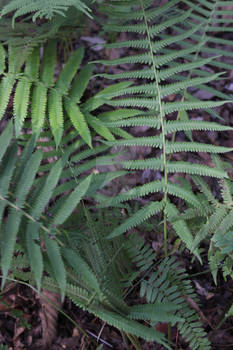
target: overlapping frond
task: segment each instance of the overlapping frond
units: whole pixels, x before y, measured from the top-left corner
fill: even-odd
[[[69,7],[74,7],[78,10],[84,13],[88,16],[90,16],[91,10],[86,4],[86,3],[80,0],[69,0],[64,2],[64,0],[41,0],[32,1],[28,0],[12,0],[3,7],[1,13],[1,17],[6,15],[14,11],[14,14],[12,20],[13,26],[16,19],[17,18],[26,14],[33,14],[32,20],[34,21],[38,18],[43,18],[50,19],[54,17],[54,15],[59,14],[64,16]]]
[[[187,8],[177,7],[178,1],[171,1],[156,8],[151,2],[139,0],[133,3],[127,1],[123,2],[111,1],[101,7],[108,15],[111,11],[111,25],[106,24],[105,29],[113,32],[124,33],[125,40],[106,44],[106,48],[113,49],[129,47],[136,54],[111,60],[104,60],[96,61],[107,66],[127,64],[133,68],[116,74],[103,73],[102,77],[109,79],[120,79],[134,81],[131,85],[125,88],[122,95],[109,101],[109,105],[139,109],[142,113],[128,118],[123,117],[113,121],[108,121],[104,124],[108,127],[124,127],[145,126],[153,136],[144,136],[106,141],[107,145],[117,147],[151,147],[155,156],[152,158],[128,161],[122,161],[120,165],[129,170],[145,170],[149,169],[160,172],[162,179],[139,186],[120,194],[114,198],[101,201],[101,206],[114,206],[124,201],[140,197],[157,192],[163,193],[164,203],[162,210],[170,217],[175,214],[173,209],[169,215],[167,195],[177,196],[198,209],[200,203],[194,194],[191,188],[181,188],[179,184],[169,183],[170,174],[179,173],[220,178],[228,178],[227,172],[223,169],[189,161],[178,161],[173,155],[183,152],[187,155],[190,152],[215,154],[229,152],[230,148],[203,143],[195,142],[192,137],[192,132],[196,130],[205,131],[215,130],[219,132],[232,129],[227,126],[203,120],[188,119],[188,112],[194,110],[205,110],[212,111],[226,102],[230,102],[229,98],[221,101],[201,100],[185,96],[195,87],[206,86],[215,79],[219,79],[222,72],[212,75],[201,68],[218,60],[219,51],[209,56],[202,55],[207,39],[206,34],[209,23],[203,29],[203,22],[197,24],[194,20],[197,11],[195,6],[186,1]],[[125,232],[152,215],[153,202],[142,208],[112,233],[111,237]],[[190,250],[194,239],[182,221],[175,223],[175,230]],[[188,141],[182,136],[182,141],[176,141],[176,135],[188,135]],[[175,101],[169,102],[170,94],[175,94]],[[215,18],[211,12],[210,19]],[[203,30],[206,32],[200,36]]]
[[[55,82],[56,62],[57,58],[56,41],[52,40],[44,47],[37,46],[27,57],[22,56],[25,61],[18,58],[19,54],[15,48],[13,51],[9,48],[9,64],[8,71],[6,72],[4,55],[5,51],[1,45],[2,55],[2,60],[1,65],[2,77],[0,83],[0,119],[4,116],[11,94],[13,94],[13,112],[15,123],[16,136],[18,136],[25,125],[25,119],[31,117],[32,132],[39,135],[44,127],[49,124],[57,146],[60,144],[64,131],[64,122],[68,116],[77,132],[88,145],[92,148],[91,132],[90,128],[107,140],[115,140],[114,133],[123,136],[128,135],[116,127],[110,129],[102,123],[100,119],[92,114],[93,111],[105,103],[106,100],[118,95],[119,91],[125,87],[124,83],[111,86],[111,89],[107,88],[89,99],[83,104],[81,100],[93,72],[93,65],[88,65],[78,72],[84,53],[83,48],[79,48],[71,55]],[[42,59],[40,53],[43,49],[43,54]],[[24,63],[24,69],[20,68]]]
[[[217,185],[223,198],[219,198],[213,194],[210,187],[204,179],[198,176],[193,176],[193,179],[196,185],[203,195],[197,196],[202,204],[199,209],[193,207],[188,209],[183,213],[179,215],[176,209],[174,210],[173,217],[173,228],[183,220],[187,221],[185,226],[189,227],[189,221],[199,216],[201,219],[200,223],[195,231],[195,238],[189,234],[187,238],[183,237],[183,240],[188,248],[192,251],[197,250],[202,242],[210,242],[208,257],[211,270],[215,283],[217,280],[217,273],[221,264],[225,275],[231,275],[230,270],[226,269],[227,264],[233,259],[232,252],[232,242],[231,244],[233,225],[233,211],[232,207],[233,203],[233,195],[232,180],[228,179],[219,179]],[[216,166],[216,169],[224,170],[228,169],[225,163],[221,162],[219,156],[213,156],[213,162]]]
[[[140,294],[145,297],[148,303],[169,303],[175,303],[177,310],[174,315],[181,319],[177,319],[177,327],[183,338],[187,340],[192,349],[210,349],[210,343],[204,331],[198,315],[194,309],[190,309],[188,302],[189,297],[190,299],[197,300],[195,293],[187,274],[186,274],[184,269],[180,268],[174,257],[172,258],[166,258],[162,260],[156,272],[153,273],[141,282],[141,287]]]
[[[75,177],[72,170],[78,167],[80,159],[85,160],[91,155],[91,150],[77,154],[77,143],[68,148],[65,143],[61,152],[57,152],[55,157],[51,160],[46,170],[41,163],[49,161],[46,152],[42,153],[43,143],[37,145],[37,149],[34,153],[35,137],[31,137],[27,142],[23,142],[24,147],[21,152],[19,146],[13,138],[13,126],[10,121],[0,137],[1,150],[0,154],[1,158],[0,175],[0,193],[1,251],[2,285],[4,285],[10,268],[17,237],[20,241],[28,258],[34,278],[39,289],[41,285],[41,280],[44,267],[44,253],[40,243],[44,239],[48,261],[45,263],[51,265],[50,272],[57,282],[64,296],[66,285],[66,273],[57,236],[61,234],[61,228],[63,224],[73,212],[80,201],[86,194],[97,191],[95,180],[93,189],[91,183],[91,178],[96,175],[97,185],[100,189],[112,178],[103,174],[90,175],[80,178],[79,175],[83,173],[82,169]],[[96,154],[104,151],[106,147],[101,146],[92,153]],[[50,140],[50,147],[55,150],[55,143]],[[75,161],[71,169],[68,159]],[[72,135],[68,136],[64,142],[72,139]],[[79,147],[85,143],[79,140]],[[113,178],[122,174],[114,174]],[[67,185],[59,189],[59,185]],[[64,201],[64,191],[67,195]],[[17,156],[20,150],[21,155]],[[54,155],[51,150],[50,155]]]

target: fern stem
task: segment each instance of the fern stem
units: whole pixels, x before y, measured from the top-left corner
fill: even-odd
[[[62,246],[64,246],[64,243],[57,238],[49,229],[39,222],[36,219],[26,212],[21,208],[17,206],[13,203],[8,200],[0,194],[0,200],[1,200],[5,201],[8,205],[17,211],[20,211],[22,214],[23,215],[29,219],[30,221],[37,222],[42,230],[48,234],[51,235],[53,235],[53,237],[57,242],[58,243]]]
[[[134,346],[136,350],[143,350],[140,343],[139,342],[137,338],[130,334],[126,334],[129,339]]]
[[[122,338],[125,345],[127,349],[128,350],[130,350],[129,343],[128,345],[128,340],[126,335],[122,330],[121,332]]]
[[[156,66],[155,64],[153,50],[150,35],[148,23],[146,16],[146,15],[142,0],[140,0],[140,2],[142,10],[145,23],[148,41],[149,43],[150,53],[152,60],[152,64],[155,81],[158,96],[159,110],[160,120],[161,124],[162,138],[162,143],[163,145],[162,150],[163,155],[164,175],[164,194],[163,198],[164,204],[165,206],[163,211],[164,215],[164,249],[165,257],[169,256],[168,255],[167,240],[168,239],[167,234],[167,219],[166,208],[168,189],[167,191],[168,183],[167,167],[166,150],[166,141],[165,134],[164,117],[161,94],[159,84],[158,76]]]

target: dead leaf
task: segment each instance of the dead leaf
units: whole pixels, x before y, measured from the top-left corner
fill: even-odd
[[[56,336],[57,321],[58,313],[57,309],[54,307],[54,303],[57,307],[61,308],[62,305],[61,300],[59,294],[45,290],[43,290],[41,296],[40,301],[41,305],[41,309],[39,313],[41,319],[42,333],[42,343],[44,347],[45,348],[49,348],[51,345]]]

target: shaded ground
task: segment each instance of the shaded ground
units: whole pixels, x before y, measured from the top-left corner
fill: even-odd
[[[67,349],[72,350],[78,349],[82,350],[86,349],[91,350],[97,349],[97,344],[102,344],[102,350],[115,349],[126,349],[125,345],[123,344],[121,334],[115,329],[106,325],[98,319],[74,306],[70,300],[65,300],[62,310],[78,324],[76,326],[72,323],[63,315],[59,314],[56,322],[57,315],[56,311],[45,300],[41,299],[28,287],[16,285],[11,285],[1,300],[0,307],[0,343],[8,345],[8,350],[46,349],[57,350]],[[192,278],[197,292],[200,298],[200,308],[196,305],[192,305],[199,313],[204,326],[209,336],[212,337],[212,350],[227,350],[233,348],[233,318],[228,318],[215,333],[213,330],[219,322],[233,294],[233,281],[228,281],[224,282],[219,276],[219,287],[214,286],[210,273],[198,276]],[[189,349],[180,337],[175,328],[172,328],[172,340],[174,343],[174,349]],[[184,257],[181,260],[191,275],[203,269],[197,264],[190,265],[189,260]],[[145,344],[141,346],[146,350],[161,350],[165,348],[158,345],[150,343]],[[60,305],[59,299],[55,294],[46,292],[45,296]],[[166,333],[166,324],[159,324],[156,328]],[[87,336],[82,333],[86,332]]]

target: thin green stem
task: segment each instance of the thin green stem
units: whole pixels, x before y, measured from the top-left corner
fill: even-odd
[[[136,350],[143,350],[141,346],[141,345],[136,337],[130,334],[126,334],[129,339],[134,346]]]
[[[20,211],[22,215],[28,218],[29,220],[34,222],[38,222],[41,229],[48,234],[54,234],[49,229],[39,222],[36,219],[26,212],[21,208],[16,205],[4,197],[0,194],[0,200],[4,201],[11,207],[17,211]],[[62,246],[64,246],[64,245],[57,237],[53,235],[54,239]]]
[[[155,64],[153,50],[150,35],[148,23],[145,11],[142,0],[140,0],[140,2],[144,18],[149,45],[151,58],[152,58],[152,67],[154,75],[157,92],[157,95],[159,107],[159,113],[161,125],[162,137],[162,151],[163,155],[164,175],[164,194],[163,198],[164,204],[164,250],[166,258],[168,256],[167,239],[168,239],[167,234],[167,220],[166,207],[168,191],[167,192],[168,181],[167,168],[166,147],[165,127],[164,122],[164,114],[162,104],[162,99],[160,89],[158,76],[156,66]]]
[[[128,340],[126,335],[122,330],[121,332],[122,338],[125,345],[127,349],[128,350],[130,350],[129,343],[128,345]]]

